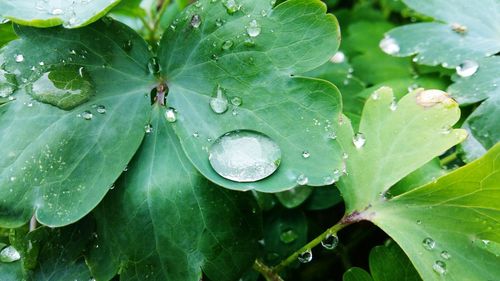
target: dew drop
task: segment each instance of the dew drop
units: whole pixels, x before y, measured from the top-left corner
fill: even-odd
[[[93,114],[89,111],[87,110],[83,112],[82,113],[81,115],[83,119],[87,120],[91,120],[93,118]]]
[[[379,44],[379,47],[386,53],[390,55],[392,55],[397,54],[400,50],[400,48],[398,44],[394,38],[387,36],[385,36],[384,39],[381,40]]]
[[[249,130],[237,130],[225,134],[218,138],[210,148],[209,156],[209,160],[212,167],[219,175],[227,179],[237,182],[255,182],[263,179],[273,174],[279,167],[281,160],[281,151],[278,145],[269,137],[261,133]]]
[[[302,157],[305,159],[309,158],[310,157],[310,153],[307,151],[303,151],[302,153]]]
[[[219,18],[215,21],[217,27],[221,27],[225,23],[223,19]]]
[[[353,136],[353,140],[352,140],[355,147],[358,149],[362,148],[365,144],[366,143],[366,139],[363,133],[358,132]]]
[[[149,134],[153,132],[153,128],[151,124],[147,124],[146,126],[145,124],[144,130],[146,134]]]
[[[227,41],[224,41],[221,48],[224,50],[229,50],[233,45],[234,44],[233,41],[229,40],[225,40]]]
[[[303,263],[307,263],[311,262],[313,257],[312,252],[311,250],[306,250],[306,251],[299,254],[298,258],[299,262]]]
[[[418,220],[416,221],[417,225],[421,225],[422,223],[422,221],[420,220]]]
[[[16,261],[20,259],[21,257],[19,252],[12,246],[7,246],[9,247],[6,247],[0,251],[0,262],[8,263]]]
[[[105,114],[106,112],[107,111],[105,106],[103,105],[98,105],[96,108],[97,113],[101,114]]]
[[[397,104],[396,100],[393,100],[390,105],[390,107],[389,107],[391,111],[396,111],[397,109]]]
[[[344,62],[346,57],[344,53],[341,51],[337,51],[334,56],[330,59],[330,62],[337,64],[343,63]]]
[[[261,32],[261,28],[257,22],[256,20],[252,20],[249,24],[246,30],[247,30],[247,34],[251,37],[255,37],[259,36]]]
[[[175,109],[171,108],[168,108],[165,113],[165,117],[168,122],[173,123],[177,121],[177,117],[176,114]]]
[[[133,43],[132,40],[128,40],[124,43],[123,48],[123,49],[127,52],[131,51],[133,47]]]
[[[24,56],[21,54],[19,54],[15,56],[15,61],[18,63],[20,63],[24,61]]]
[[[451,254],[450,256],[449,252],[445,251],[442,251],[440,255],[443,259],[447,260],[451,258]]]
[[[234,0],[225,0],[223,3],[224,7],[225,7],[228,14],[233,14],[240,10],[241,9],[241,5],[236,3],[236,1]]]
[[[479,64],[475,61],[471,60],[467,60],[463,62],[463,63],[456,67],[456,73],[461,77],[469,77],[475,74],[477,71],[479,67]]]
[[[440,275],[442,275],[446,274],[447,270],[446,267],[446,263],[444,261],[438,260],[436,260],[432,267],[434,271]]]
[[[239,97],[232,97],[231,100],[231,104],[234,106],[238,107],[242,105],[242,99]]]
[[[196,14],[192,16],[191,21],[190,23],[193,28],[199,28],[201,24],[202,21],[200,16]]]
[[[64,11],[62,9],[58,8],[54,8],[51,12],[52,15],[60,15],[64,13]]]
[[[303,174],[300,174],[297,178],[296,180],[297,184],[302,185],[300,186],[307,185],[309,181],[308,177]]]
[[[428,238],[425,238],[422,242],[423,247],[428,250],[432,250],[434,249],[436,244],[434,240],[432,238],[426,237]]]
[[[328,250],[332,250],[335,249],[338,244],[339,240],[337,236],[333,234],[328,234],[321,242],[321,244],[324,248]]]
[[[218,85],[215,92],[214,96],[210,99],[209,104],[213,112],[217,114],[222,114],[226,112],[228,108],[228,104],[229,102],[227,97],[224,92],[224,89],[219,86],[221,85]]]
[[[280,238],[281,242],[286,243],[284,244],[289,244],[294,242],[298,237],[298,235],[292,230],[294,229],[287,229],[280,234]]]
[[[148,62],[148,69],[151,74],[155,74],[159,72],[160,71],[160,67],[158,61],[156,57],[152,57]]]

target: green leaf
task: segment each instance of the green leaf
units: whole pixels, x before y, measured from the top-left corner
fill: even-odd
[[[17,99],[0,106],[0,148],[0,226],[17,227],[27,222],[34,212],[39,222],[51,226],[62,226],[79,220],[98,204],[121,173],[139,146],[144,134],[144,127],[148,122],[150,107],[149,93],[155,84],[154,78],[147,68],[150,54],[144,41],[124,25],[109,20],[71,31],[61,28],[39,29],[27,27],[16,27],[22,39],[11,42],[0,55],[0,61],[5,61],[6,71],[19,74],[18,80],[30,85],[55,67],[73,69],[78,66],[79,72],[88,74],[94,91],[88,100],[68,111],[34,100],[22,89],[11,96]]]
[[[98,242],[88,260],[94,275],[98,280],[108,280],[119,271],[121,280],[169,280],[173,281],[200,280],[202,270],[212,280],[236,280],[251,266],[259,251],[257,240],[261,236],[260,213],[256,212],[257,207],[251,195],[219,188],[210,183],[199,174],[185,156],[171,125],[164,118],[165,108],[155,105],[153,109],[152,122],[152,133],[147,136],[129,168],[100,206],[95,211],[98,228]]]
[[[17,262],[9,263],[0,263],[0,280],[23,280],[22,265],[21,261],[15,261]]]
[[[500,140],[500,130],[497,129],[500,122],[500,87],[497,86],[500,84],[500,79],[497,74],[500,70],[500,57],[496,56],[478,60],[479,67],[476,73],[470,77],[466,77],[454,76],[455,83],[450,86],[448,90],[451,95],[461,104],[469,104],[482,101],[481,105],[467,118],[463,127],[468,129],[474,139],[469,140],[462,146],[466,153],[466,159],[470,161],[480,157],[487,150]],[[477,149],[471,142],[478,142],[481,152],[475,153]]]
[[[343,281],[373,281],[373,280],[368,272],[367,272],[363,269],[357,267],[353,267],[346,271],[343,276]]]
[[[237,1],[235,6],[229,6],[231,2],[203,0],[190,7],[181,14],[172,31],[165,34],[159,51],[162,72],[169,89],[167,103],[178,111],[177,123],[174,127],[189,158],[200,172],[210,180],[224,187],[239,190],[253,189],[266,192],[277,192],[290,189],[306,182],[312,186],[325,185],[325,180],[337,169],[341,168],[341,153],[339,145],[330,138],[329,128],[341,117],[341,99],[337,89],[329,83],[319,80],[295,76],[320,66],[333,56],[339,44],[339,33],[338,24],[334,16],[326,13],[326,6],[319,1],[291,0],[284,2],[273,8],[269,0]],[[268,136],[281,150],[281,156],[279,169],[270,177],[256,182],[237,182],[224,178],[213,170],[208,159],[213,140],[235,130],[252,130]],[[208,104],[219,88],[228,98],[221,97],[217,100],[224,104],[236,96],[240,102],[229,103],[226,113],[216,114]],[[304,150],[310,153],[310,159],[303,157]]]
[[[3,23],[5,24],[0,24],[0,47],[17,38],[17,37],[13,29],[13,25],[10,23]],[[0,17],[0,23],[2,19]]]
[[[439,158],[435,158],[423,166],[411,173],[400,181],[390,189],[390,196],[394,196],[402,194],[416,188],[433,181],[446,174],[446,170],[441,166]]]
[[[369,261],[370,271],[374,281],[391,281],[395,280],[416,281],[421,280],[418,274],[408,258],[397,244],[391,241],[388,245],[377,246],[372,249],[369,256]]]
[[[399,47],[399,51],[393,54],[399,56],[407,56],[417,54],[415,60],[422,64],[432,65],[443,64],[447,67],[453,68],[468,60],[474,60],[492,55],[500,51],[500,36],[496,27],[500,24],[498,13],[500,3],[495,0],[481,0],[477,1],[461,0],[444,1],[438,0],[421,1],[417,0],[403,0],[409,7],[420,13],[433,17],[436,21],[432,22],[418,23],[397,27],[389,32],[388,36],[394,39]]]
[[[287,208],[294,208],[299,206],[307,200],[311,194],[313,190],[313,188],[308,186],[300,186],[289,190],[277,193],[276,192],[276,196],[282,205]]]
[[[402,248],[411,260],[424,280],[434,280],[440,278],[444,280],[493,280],[500,275],[500,252],[498,247],[500,240],[500,209],[498,203],[500,199],[500,191],[498,183],[500,182],[500,145],[496,145],[482,158],[447,175],[434,182],[409,192],[385,202],[376,202],[369,211],[370,220],[387,232]]]
[[[0,2],[0,16],[19,24],[40,27],[51,27],[61,25],[68,28],[75,28],[87,25],[97,20],[106,14],[112,7],[120,2],[120,0],[105,0],[61,1],[57,0],[29,1],[4,0]]]
[[[304,204],[305,208],[309,210],[320,210],[327,209],[340,203],[344,201],[337,187],[333,185],[329,186],[319,187],[314,188],[312,193]]]
[[[374,203],[384,199],[385,192],[398,181],[445,151],[449,148],[465,139],[466,135],[465,130],[454,130],[450,128],[459,120],[460,111],[457,103],[444,92],[437,90],[428,90],[418,89],[405,96],[395,105],[394,98],[391,88],[381,88],[372,94],[365,105],[359,129],[360,135],[355,136],[350,125],[346,122],[340,127],[339,138],[347,155],[346,164],[347,176],[341,178],[338,185],[346,202],[346,213],[351,214],[356,211],[360,212]],[[361,145],[364,137],[365,144]]]

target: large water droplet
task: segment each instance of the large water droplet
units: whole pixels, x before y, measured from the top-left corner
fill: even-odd
[[[423,247],[428,250],[432,250],[434,249],[436,244],[434,240],[432,238],[428,237],[426,238],[422,241],[422,243]]]
[[[201,24],[202,21],[200,16],[196,14],[192,16],[191,21],[190,23],[193,28],[199,28]]]
[[[440,275],[442,275],[446,274],[447,271],[446,267],[446,263],[444,261],[438,260],[433,264],[433,266],[432,267],[434,271]]]
[[[210,99],[209,104],[214,113],[221,114],[227,111],[229,102],[227,97],[224,92],[224,89],[222,88],[218,85],[215,92],[215,95],[211,98]]]
[[[223,1],[224,8],[225,7],[228,14],[233,14],[240,10],[241,9],[241,5],[239,4],[234,0],[227,0]]]
[[[280,239],[283,243],[288,244],[293,243],[298,237],[298,235],[292,230],[294,229],[288,229],[284,231],[280,234]]]
[[[469,77],[475,74],[477,71],[479,67],[479,64],[475,61],[471,60],[467,60],[463,62],[463,63],[456,67],[456,74],[462,77]]]
[[[312,252],[311,250],[308,250],[304,252],[299,254],[298,258],[299,262],[303,263],[307,263],[311,262],[313,257]]]
[[[0,262],[8,263],[16,261],[20,259],[21,257],[19,252],[12,246],[8,246],[0,251]]]
[[[363,133],[357,132],[353,137],[353,143],[355,147],[359,149],[363,147],[365,145],[366,141],[366,139]]]
[[[397,54],[400,50],[400,48],[397,42],[394,38],[387,36],[385,36],[384,39],[381,40],[379,44],[379,47],[386,53],[390,55],[392,55]]]
[[[337,236],[333,234],[329,234],[321,241],[321,245],[326,249],[331,250],[335,249],[338,244],[339,240]]]
[[[168,108],[165,113],[165,117],[168,122],[172,123],[176,122],[177,119],[175,109],[171,108]]]
[[[256,20],[252,20],[249,24],[246,30],[247,30],[247,34],[251,37],[255,37],[259,36],[261,32],[261,28]]]
[[[75,65],[68,65],[54,68],[49,72],[43,74],[38,80],[27,86],[27,92],[36,100],[45,103],[53,105],[65,110],[70,110],[87,101],[94,92],[89,76],[79,67]]]
[[[214,170],[221,176],[227,179],[238,182],[253,182],[261,180],[271,175],[278,169],[281,159],[281,151],[278,145],[269,137],[261,133],[248,130],[239,130],[227,133],[216,140],[210,149],[209,158],[210,163]]]

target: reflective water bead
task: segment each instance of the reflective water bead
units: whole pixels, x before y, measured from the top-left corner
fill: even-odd
[[[177,121],[177,117],[176,114],[175,109],[171,108],[168,108],[165,113],[165,117],[168,122],[173,123]]]
[[[231,104],[234,106],[238,107],[242,105],[242,99],[239,97],[232,97],[231,100]]]
[[[321,244],[324,248],[328,250],[332,250],[335,249],[338,244],[339,240],[337,236],[333,234],[328,234],[321,242]]]
[[[444,261],[438,260],[436,260],[432,267],[434,271],[440,275],[442,275],[446,274],[447,270],[446,267],[446,263]]]
[[[310,153],[307,151],[303,151],[302,153],[302,157],[306,159],[310,157]]]
[[[359,149],[363,147],[365,145],[366,141],[366,139],[363,133],[358,132],[353,136],[353,140],[352,141],[355,147]]]
[[[24,56],[21,54],[19,54],[15,56],[15,60],[18,64],[19,63],[24,61]]]
[[[151,124],[147,124],[146,126],[145,124],[144,130],[146,134],[149,134],[153,132],[153,128]]]
[[[87,120],[91,120],[93,118],[93,114],[89,111],[87,110],[83,112],[82,113],[81,115],[83,119]]]
[[[216,114],[221,114],[226,112],[228,108],[228,104],[229,102],[225,94],[223,89],[222,89],[219,84],[216,89],[215,96],[211,98],[210,99],[209,104],[213,112],[218,113]]]
[[[344,62],[346,57],[344,53],[342,51],[338,51],[330,60],[330,62],[335,63],[337,64],[342,63]]]
[[[298,176],[296,180],[297,184],[302,185],[307,185],[309,180],[308,177],[303,174],[302,174]]]
[[[199,28],[201,24],[202,21],[200,16],[196,14],[192,16],[191,21],[190,23],[193,28]]]
[[[60,15],[64,13],[64,11],[62,9],[58,8],[54,8],[51,12],[52,15]]]
[[[389,107],[391,111],[396,111],[397,109],[397,101],[395,100],[393,100],[390,105],[390,107]]]
[[[251,37],[255,37],[259,36],[261,32],[261,28],[257,22],[256,20],[252,20],[249,24],[246,30],[247,30],[247,34]]]
[[[225,40],[227,41],[224,41],[221,48],[224,50],[229,50],[233,45],[234,44],[233,41],[229,40]]]
[[[240,10],[241,9],[241,5],[236,3],[236,1],[234,0],[225,0],[223,3],[224,7],[225,7],[228,14],[233,14]]]
[[[106,112],[106,107],[103,105],[99,105],[96,107],[96,111],[100,114],[105,114]]]
[[[432,238],[428,237],[426,238],[422,241],[422,243],[423,247],[428,250],[432,250],[434,249],[436,244],[434,240]]]
[[[469,77],[475,74],[477,71],[479,67],[479,64],[475,61],[471,60],[467,60],[463,62],[463,63],[456,67],[456,73],[461,77]]]
[[[387,36],[386,36],[380,41],[379,46],[384,52],[390,55],[392,55],[397,54],[400,50],[400,48],[397,42],[394,38]]]
[[[304,252],[299,254],[298,258],[299,262],[303,263],[307,263],[311,262],[313,257],[312,252],[311,250],[308,250]]]
[[[0,262],[8,263],[16,261],[20,259],[21,257],[20,253],[12,246],[7,246],[9,247],[6,247],[0,251]]]
[[[281,149],[271,138],[259,132],[248,130],[237,130],[225,134],[218,138],[211,147],[209,153],[209,161],[213,169],[221,176],[227,179],[237,182],[253,182],[261,180],[273,174],[278,168],[281,162]]]
[[[443,259],[447,260],[451,258],[451,256],[448,251],[442,251],[440,255]]]

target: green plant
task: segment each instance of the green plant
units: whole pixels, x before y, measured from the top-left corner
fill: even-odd
[[[26,1],[0,0],[0,53],[0,280],[337,280],[494,280],[500,276],[500,179],[497,78],[499,42],[497,30],[499,3],[494,0],[468,1],[376,1],[262,0],[201,0],[197,2],[156,0],[89,1]],[[341,46],[339,26],[346,30]]]

